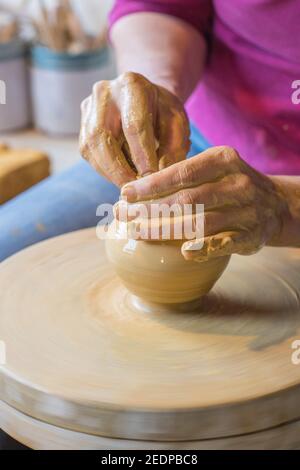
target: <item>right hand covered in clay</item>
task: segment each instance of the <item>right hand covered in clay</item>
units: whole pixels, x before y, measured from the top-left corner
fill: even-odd
[[[290,217],[288,203],[285,193],[275,178],[260,173],[248,165],[233,148],[224,146],[210,148],[188,160],[176,164],[168,168],[129,184],[122,188],[121,194],[125,200],[118,203],[115,211],[117,219],[130,222],[131,227],[138,227],[137,236],[132,238],[148,240],[164,239],[161,234],[169,232],[163,230],[164,226],[170,227],[170,234],[174,233],[174,228],[178,223],[181,227],[185,222],[191,222],[191,226],[195,226],[197,204],[204,204],[204,232],[202,237],[183,242],[182,253],[187,260],[206,261],[210,259],[235,254],[249,255],[256,252],[265,245],[280,246],[285,222]],[[175,208],[176,217],[152,216],[154,204]],[[184,207],[187,203],[192,208],[192,213],[184,214]],[[151,227],[158,228],[152,237]]]
[[[120,187],[138,177],[153,173],[185,158],[190,146],[188,120],[183,105],[178,98],[166,89],[152,83],[143,76],[132,72],[126,72],[113,81],[100,81],[94,85],[93,92],[82,104],[82,121],[80,139],[80,148],[82,156],[90,163],[97,172]]]

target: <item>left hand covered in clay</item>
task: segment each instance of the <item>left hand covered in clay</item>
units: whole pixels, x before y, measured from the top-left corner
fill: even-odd
[[[245,255],[254,253],[264,246],[273,242],[280,233],[285,204],[284,198],[272,178],[259,173],[243,161],[235,150],[229,147],[213,147],[190,159],[175,164],[154,174],[129,183],[124,186],[121,194],[132,207],[138,206],[142,203],[149,207],[153,202],[171,205],[176,204],[180,206],[187,204],[204,204],[205,209],[204,220],[204,238],[185,241],[182,246],[182,254],[188,260],[204,261],[213,258],[235,253]]]

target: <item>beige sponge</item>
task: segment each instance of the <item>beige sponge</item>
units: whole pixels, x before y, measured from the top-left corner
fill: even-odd
[[[16,150],[8,149],[3,146],[0,150],[0,205],[12,198],[49,176],[50,172],[50,167],[49,158],[44,153],[34,150]]]

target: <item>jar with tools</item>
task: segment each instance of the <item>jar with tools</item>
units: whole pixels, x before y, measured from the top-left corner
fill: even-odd
[[[19,37],[19,28],[17,19],[11,14],[0,10],[0,132],[11,131],[27,127],[30,122],[30,108],[29,85],[26,60],[26,48]]]
[[[40,3],[41,8],[40,17],[35,26],[38,37],[38,44],[32,48],[31,61],[31,84],[33,105],[34,121],[37,128],[49,134],[56,135],[69,135],[78,134],[80,127],[80,104],[90,93],[94,83],[100,80],[114,78],[114,66],[106,40],[106,32],[102,31],[98,36],[92,36],[85,32],[78,15],[68,0],[62,0],[51,9]]]

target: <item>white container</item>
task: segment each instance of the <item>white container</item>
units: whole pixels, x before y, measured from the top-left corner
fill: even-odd
[[[31,118],[30,105],[30,100],[29,83],[27,69],[25,47],[18,41],[0,44],[0,132],[11,131],[27,127],[30,123]]]
[[[56,53],[45,47],[39,46],[33,48],[32,53],[31,82],[31,88],[33,104],[34,122],[37,128],[49,134],[58,135],[73,135],[79,133],[81,116],[80,107],[81,102],[90,94],[94,83],[100,80],[114,78],[114,69],[108,48],[81,54],[74,55],[66,53]]]

